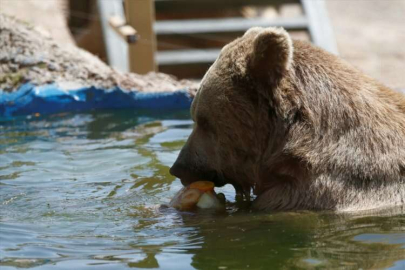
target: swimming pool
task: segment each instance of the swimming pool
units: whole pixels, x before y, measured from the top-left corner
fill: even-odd
[[[242,202],[235,202],[232,187],[219,188],[228,199],[226,212],[179,213],[159,206],[168,202],[181,187],[180,181],[169,174],[168,170],[191,131],[192,123],[187,111],[150,112],[146,111],[116,110],[74,114],[69,113],[46,116],[23,117],[0,122],[0,264],[1,270],[18,268],[49,269],[116,269],[139,268],[184,269],[247,269],[312,268],[374,269],[379,268],[405,269],[405,209],[390,209],[379,213],[343,214],[303,212],[273,213],[251,213]]]

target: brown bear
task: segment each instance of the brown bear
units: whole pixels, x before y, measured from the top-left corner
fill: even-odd
[[[256,197],[252,204],[253,208],[268,210],[291,210],[300,209],[349,211],[401,205],[405,205],[405,96],[391,90],[365,75],[334,55],[303,41],[293,41],[285,30],[280,28],[252,28],[222,49],[221,54],[205,75],[191,107],[191,115],[196,125],[170,171],[175,176],[179,177],[184,185],[199,180],[212,180],[217,187],[232,183],[237,192],[249,198],[252,190]]]

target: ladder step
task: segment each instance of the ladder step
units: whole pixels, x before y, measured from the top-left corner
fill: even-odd
[[[211,19],[187,20],[178,20],[158,21],[154,23],[154,28],[156,35],[187,34],[210,33],[243,32],[250,28],[255,26],[264,27],[272,26],[277,27],[283,27],[288,30],[302,30],[308,28],[308,22],[306,17],[302,16],[303,17],[289,18],[279,18],[275,19],[261,18],[248,19],[244,18]]]
[[[230,7],[235,8],[239,8],[245,6],[259,6],[278,5],[295,3],[299,3],[301,1],[297,0],[248,0],[250,1],[242,0],[155,0],[155,7],[157,11],[177,11],[175,12],[190,10],[211,10],[221,8],[229,8]]]
[[[186,50],[166,51],[158,52],[156,56],[156,60],[159,65],[169,65],[192,64],[199,64],[210,63],[214,62],[220,53],[220,49],[200,49],[196,50]]]

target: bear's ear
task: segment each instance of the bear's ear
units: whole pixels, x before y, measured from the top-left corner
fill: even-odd
[[[260,30],[254,38],[252,54],[248,63],[248,72],[254,77],[262,79],[267,79],[274,82],[276,79],[281,78],[286,71],[290,68],[293,55],[293,48],[292,41],[288,33],[282,28],[273,28],[271,27]]]

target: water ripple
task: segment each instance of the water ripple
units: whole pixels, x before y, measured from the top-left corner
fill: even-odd
[[[313,213],[309,212],[264,214],[252,213],[234,199],[234,190],[228,186],[218,189],[228,198],[227,212],[180,213],[172,209],[163,207],[182,186],[168,171],[189,134],[193,124],[187,113],[169,112],[162,115],[150,112],[116,111],[105,111],[100,113],[78,114],[63,114],[35,119],[21,119],[0,123],[0,269],[32,268],[49,269],[123,269],[131,268],[196,269],[263,269],[264,265],[273,268],[312,268],[377,269],[384,268],[401,269],[405,263],[405,211],[401,209],[382,214],[356,215],[336,215],[329,213]]]

